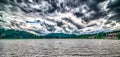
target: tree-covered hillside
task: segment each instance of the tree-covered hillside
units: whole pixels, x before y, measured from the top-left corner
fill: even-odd
[[[7,29],[0,28],[0,39],[120,39],[120,31],[116,31],[105,33],[103,32],[95,34],[88,34],[80,35],[70,34],[58,33],[54,33],[48,34],[44,36],[39,36],[23,31],[15,30],[11,29],[5,30]]]
[[[37,38],[38,36],[32,34],[24,31],[20,31],[11,29],[7,30],[1,28],[0,31],[0,38],[3,39],[1,38],[5,39],[5,38],[9,39],[10,38],[11,39],[16,38],[20,39],[18,38],[29,38],[27,39],[32,38]]]

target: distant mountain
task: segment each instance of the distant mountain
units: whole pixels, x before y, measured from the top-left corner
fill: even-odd
[[[106,32],[102,32],[94,34],[86,34],[78,35],[72,34],[58,33],[51,33],[41,36],[36,35],[23,31],[15,30],[11,29],[7,30],[2,28],[0,28],[0,39],[120,39],[120,31],[116,31],[108,32],[104,33]]]

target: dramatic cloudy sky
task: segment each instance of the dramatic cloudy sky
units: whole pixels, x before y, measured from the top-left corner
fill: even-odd
[[[106,32],[120,29],[120,0],[0,0],[0,27],[7,29],[12,29],[25,31],[39,35],[43,35],[51,33],[59,33],[76,34],[86,34],[102,32]]]

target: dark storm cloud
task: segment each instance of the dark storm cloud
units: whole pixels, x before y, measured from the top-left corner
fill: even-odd
[[[112,11],[116,13],[116,14],[110,17],[110,20],[115,20],[119,22],[120,22],[120,0],[111,0],[109,4],[108,3],[108,7],[110,10],[108,11]]]
[[[103,25],[104,26],[108,24],[111,24],[113,20],[118,21],[116,22],[120,22],[120,0],[0,0],[0,11],[4,11],[9,12],[7,11],[14,13],[12,12],[16,13],[20,13],[21,15],[24,14],[29,16],[30,14],[30,18],[32,15],[33,21],[37,14],[37,17],[39,17],[39,21],[38,22],[27,22],[25,23],[37,23],[36,26],[38,23],[40,24],[38,25],[42,27],[40,28],[35,32],[41,33],[37,31],[41,30],[40,31],[44,31],[44,28],[46,32],[45,33],[58,30],[59,31],[65,30],[64,31],[69,33],[70,32],[76,33],[78,32],[79,34],[79,30],[82,29],[90,27],[98,26],[98,25],[100,26],[101,25],[100,29]],[[39,23],[39,22],[40,21],[43,21],[42,25],[41,23]],[[110,15],[109,15],[112,11],[114,13]],[[97,20],[101,20],[97,22],[100,22],[98,23],[97,23],[96,19]],[[101,22],[104,22],[105,20],[105,25]],[[36,27],[35,29],[39,28],[35,26],[32,27]],[[35,30],[31,30],[27,29],[30,31],[34,31]],[[91,23],[93,22],[91,21],[96,21],[96,22]],[[43,30],[42,30],[39,29],[43,28]],[[44,23],[44,20],[45,21],[47,22]],[[28,18],[27,16],[24,17]],[[72,30],[75,29],[75,31]],[[94,30],[93,27],[92,29]],[[32,21],[31,19],[30,21]],[[104,4],[101,4],[102,3]]]
[[[75,23],[70,19],[68,18],[63,18],[64,21],[65,19],[65,21],[74,25],[79,29],[80,29],[84,28],[80,25]]]
[[[0,3],[9,4],[9,0],[0,0]]]
[[[110,10],[118,12],[120,12],[120,0],[112,0],[114,1],[111,0],[109,4],[108,3],[108,8],[110,8]]]
[[[30,0],[32,1],[28,0],[0,0],[0,10],[7,10],[8,8],[5,7],[9,4],[10,5],[11,3],[12,7],[10,9],[12,11],[17,11],[16,7],[17,8],[18,8],[22,10],[23,12],[28,13],[34,13],[36,12],[41,14],[42,13],[49,14],[50,12],[50,14],[55,12],[56,11],[63,13],[65,12],[69,12],[71,10],[67,10],[66,7],[71,8],[69,9],[74,9],[78,7],[80,8],[78,9],[82,9],[81,6],[86,5],[87,5],[88,9],[85,7],[84,6],[84,10],[88,10],[87,11],[86,13],[83,13],[80,11],[72,13],[77,17],[83,17],[82,19],[85,21],[90,22],[88,21],[98,19],[105,16],[110,12],[112,11],[116,12],[116,15],[109,18],[111,19],[116,18],[116,19],[119,18],[120,12],[119,14],[120,10],[120,0],[110,0],[110,1],[107,8],[109,9],[109,12],[106,12],[102,11],[101,13],[101,8],[97,6],[100,5],[98,4],[105,2],[103,1],[108,1],[106,0],[65,0],[65,1],[60,3],[58,0]],[[30,7],[30,3],[31,4],[35,5],[33,4],[36,3],[41,4],[42,1],[47,1],[45,2],[49,3],[50,6],[46,7],[48,8],[47,10],[39,8],[34,8]],[[86,17],[85,14],[91,12],[91,11],[95,11],[95,12],[93,15],[92,13],[90,17]],[[20,3],[25,3],[24,5]]]

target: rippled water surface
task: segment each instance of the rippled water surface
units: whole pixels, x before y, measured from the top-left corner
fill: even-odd
[[[0,57],[120,57],[120,41],[118,40],[94,40],[88,39],[90,40],[70,39],[56,39],[58,40],[54,39],[41,39],[37,40],[37,39],[35,40],[0,40]]]

